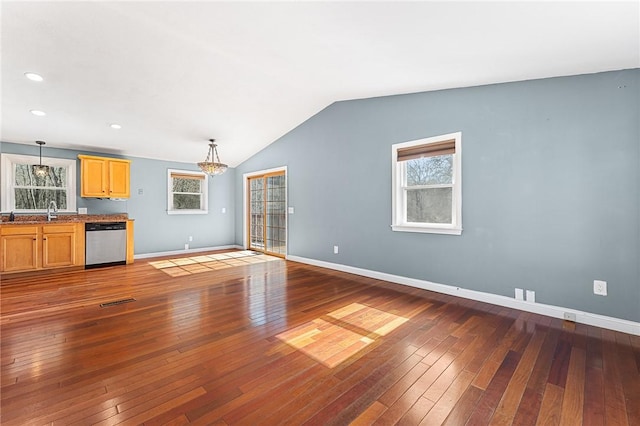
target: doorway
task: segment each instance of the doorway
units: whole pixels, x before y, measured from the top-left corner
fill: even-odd
[[[286,252],[287,228],[286,181],[285,170],[249,176],[247,180],[247,245],[249,249],[285,258]]]

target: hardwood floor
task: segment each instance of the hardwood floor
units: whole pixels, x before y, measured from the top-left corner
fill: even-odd
[[[1,425],[52,424],[194,424],[211,425],[299,424],[508,425],[562,424],[567,425],[640,425],[640,341],[639,337],[434,293],[278,259],[248,256],[228,261],[228,267],[201,257],[196,263],[181,260],[184,272],[162,270],[168,259],[137,260],[133,265],[23,277],[3,276],[1,286]],[[103,308],[99,304],[129,298],[136,301]]]

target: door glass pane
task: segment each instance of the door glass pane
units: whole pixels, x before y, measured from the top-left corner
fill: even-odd
[[[286,254],[286,181],[284,175],[250,178],[249,183],[250,198],[249,203],[250,212],[249,217],[250,236],[249,247],[254,249],[276,254]]]
[[[284,237],[286,228],[285,181],[284,175],[268,176],[267,179],[268,198],[266,203],[267,209],[267,247],[268,251],[279,254],[286,254],[286,241]]]
[[[255,249],[264,250],[264,231],[263,227],[264,221],[264,187],[264,178],[255,178],[249,180],[250,192],[250,218],[249,222],[250,230],[250,240],[249,247]]]

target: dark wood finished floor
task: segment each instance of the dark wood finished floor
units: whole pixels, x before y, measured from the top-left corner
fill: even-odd
[[[194,424],[211,425],[299,424],[508,425],[640,425],[640,337],[554,319],[278,259],[266,262],[233,260],[228,267],[187,264],[186,273],[170,274],[142,259],[128,266],[21,277],[3,277],[1,285],[1,425],[54,424]],[[137,301],[103,308],[100,303],[133,297]]]

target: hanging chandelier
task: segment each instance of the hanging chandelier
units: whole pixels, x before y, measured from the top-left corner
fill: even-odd
[[[215,139],[209,139],[209,150],[205,161],[197,163],[198,167],[204,172],[211,176],[219,175],[224,173],[228,167],[226,164],[221,163],[217,151],[217,144],[215,144]]]
[[[42,178],[49,174],[49,166],[46,165],[42,165],[42,145],[46,144],[45,143],[44,141],[36,141],[36,142],[40,147],[39,164],[37,165],[33,165],[32,168],[34,175],[40,178]]]

